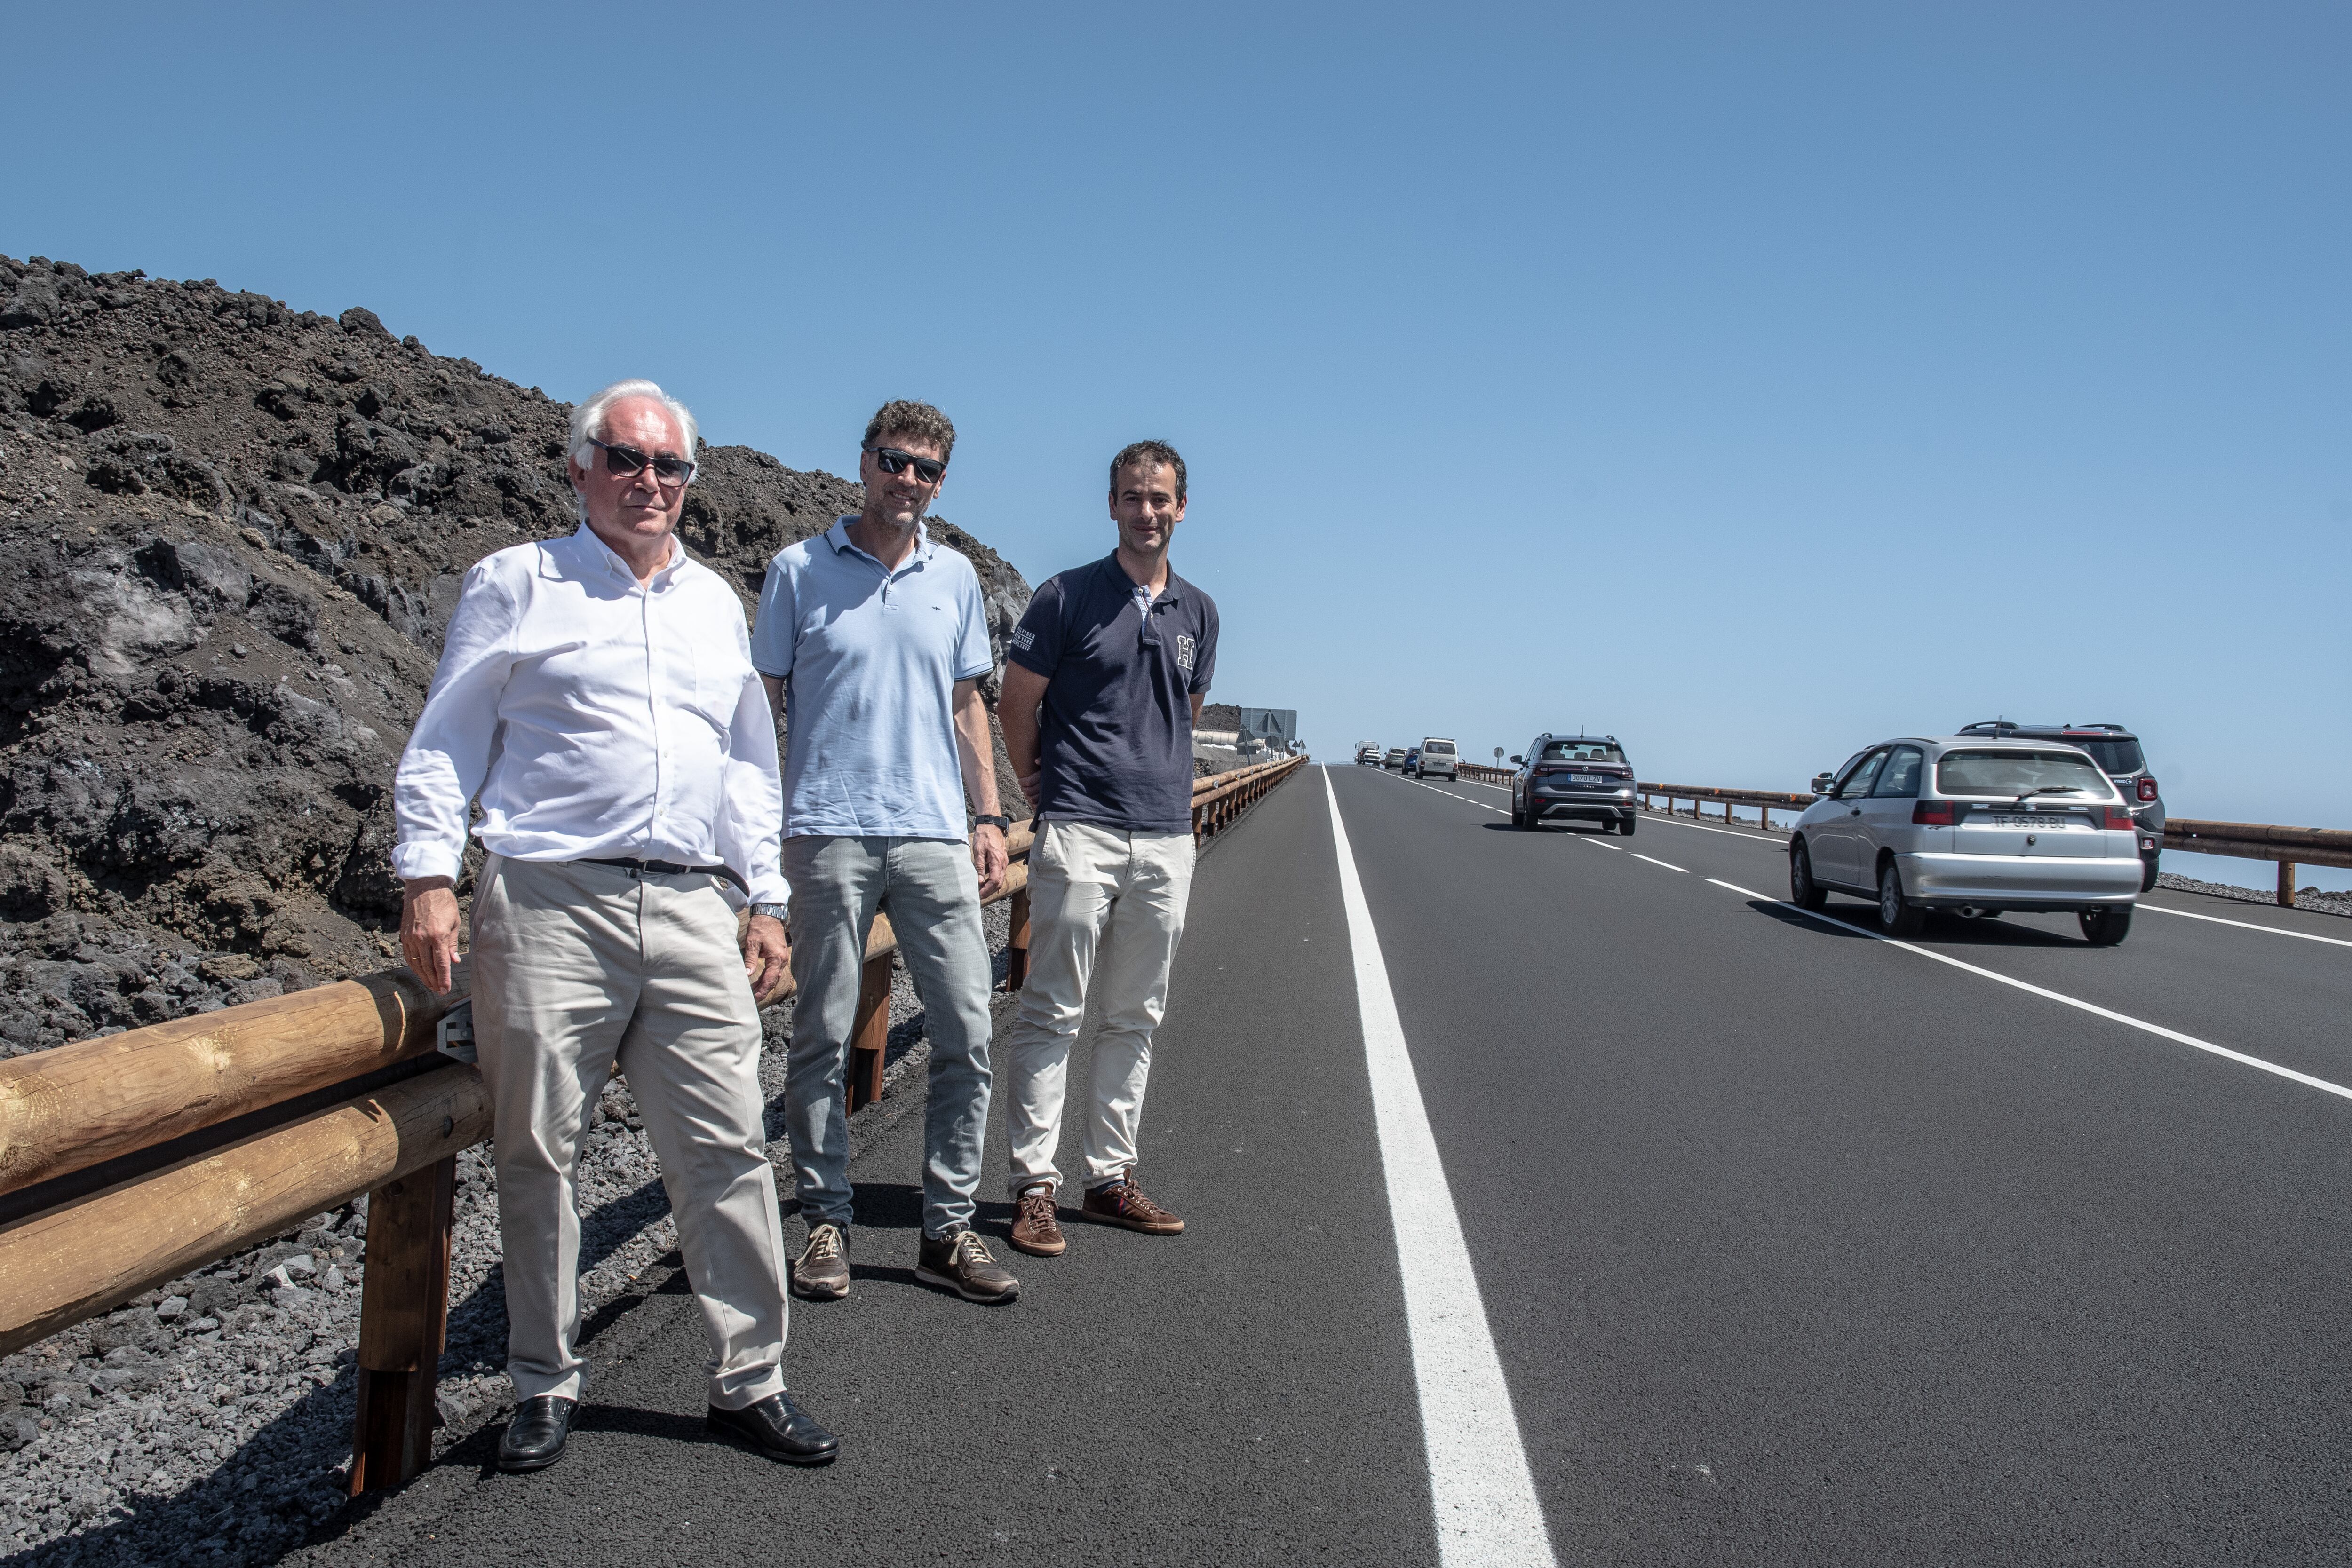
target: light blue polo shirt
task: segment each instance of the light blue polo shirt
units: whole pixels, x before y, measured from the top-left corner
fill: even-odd
[[[984,675],[993,667],[982,593],[973,567],[960,552],[934,544],[919,523],[912,553],[895,571],[850,542],[844,517],[823,535],[785,548],[771,562],[751,639],[751,662],[759,671],[786,682],[787,747],[783,771],[784,835],[904,836],[963,841],[968,835],[951,711],[953,683]]]

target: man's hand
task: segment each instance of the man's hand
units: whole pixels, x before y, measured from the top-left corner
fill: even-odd
[[[446,994],[452,988],[451,968],[457,955],[459,914],[451,877],[425,877],[405,882],[401,926],[401,942],[405,962],[435,995]]]
[[[1008,863],[1008,856],[1003,831],[992,824],[980,824],[975,827],[971,840],[971,855],[978,876],[980,896],[983,902],[993,897],[1002,890]]]
[[[1042,766],[1018,778],[1018,784],[1034,814],[1038,805],[1042,777]]]
[[[744,928],[741,943],[746,972],[756,1001],[761,1008],[771,1004],[789,974],[790,951],[786,929],[782,922],[769,915],[752,915]]]

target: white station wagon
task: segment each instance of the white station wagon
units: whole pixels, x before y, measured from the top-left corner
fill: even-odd
[[[1816,911],[1832,890],[1876,900],[1881,927],[1898,937],[1917,935],[1931,910],[1973,918],[2010,912],[2072,912],[2091,945],[2113,946],[2127,935],[2141,882],[2139,847],[2131,809],[2097,762],[2080,748],[2047,741],[1964,737],[1897,738],[1869,748],[1813,782],[1818,800],[1800,816],[1790,845],[1791,901]]]

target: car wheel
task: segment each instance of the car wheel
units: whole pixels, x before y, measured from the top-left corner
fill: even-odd
[[[2121,906],[2078,911],[2078,923],[2086,942],[2095,946],[2112,946],[2124,941],[2130,929],[2134,912],[2130,906]]]
[[[1622,836],[1631,836],[1635,832],[1636,820],[1630,814],[1620,819],[1616,825],[1616,831]]]
[[[1902,889],[1899,870],[1895,862],[1890,858],[1882,864],[1879,876],[1879,912],[1881,927],[1890,936],[1906,938],[1917,936],[1924,927],[1927,911],[1909,902]]]
[[[2159,873],[2159,857],[2156,853],[2145,857],[2141,892],[2151,891],[2157,886]]]
[[[1826,892],[1814,879],[1811,869],[1809,851],[1801,834],[1792,837],[1790,853],[1790,902],[1802,910],[1817,911],[1824,907]]]
[[[1509,815],[1511,826],[1515,829],[1523,829],[1528,825],[1526,816],[1516,796],[1511,800]]]

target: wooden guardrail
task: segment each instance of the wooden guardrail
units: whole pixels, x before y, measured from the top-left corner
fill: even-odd
[[[1702,815],[1700,802],[1710,801],[1724,804],[1724,821],[1731,821],[1733,806],[1750,806],[1759,810],[1761,829],[1770,831],[1770,810],[1801,811],[1811,805],[1817,797],[1809,792],[1783,792],[1639,782],[1635,786],[1644,810],[1655,810],[1650,803],[1653,794],[1664,797],[1666,814],[1678,814],[1674,802],[1679,799],[1690,799],[1695,820]]]
[[[438,1361],[445,1348],[457,1154],[493,1134],[491,1100],[478,1071],[436,1051],[437,1023],[465,992],[462,964],[458,988],[437,998],[403,969],[44,1051],[0,1064],[0,1354],[9,1354],[185,1273],[295,1228],[306,1218],[368,1196],[352,1494],[404,1482],[428,1462]],[[878,916],[868,940],[853,1043],[852,1108],[880,1096],[894,932]],[[1195,841],[1218,831],[1306,760],[1287,758],[1195,781],[1192,800]],[[1029,821],[1007,832],[1012,865],[997,897],[1013,902],[1010,988],[1026,977]],[[791,994],[789,975],[761,1006]]]
[[[1456,766],[1460,777],[1480,782],[1499,785],[1507,785],[1516,770],[1482,764],[1462,762]]]

